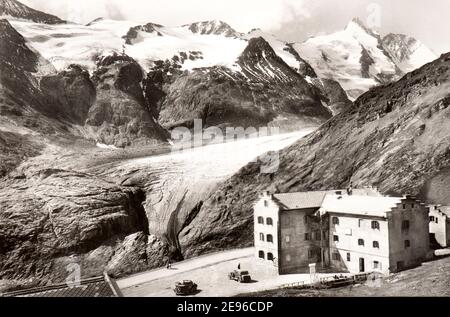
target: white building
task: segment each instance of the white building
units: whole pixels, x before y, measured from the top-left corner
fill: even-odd
[[[278,267],[279,274],[296,273],[305,273],[309,271],[309,264],[318,263],[319,270],[356,273],[377,271],[385,273],[398,271],[419,264],[426,258],[429,249],[428,210],[424,205],[410,196],[394,198],[381,196],[375,189],[356,189],[349,192],[342,190],[278,194],[263,193],[254,206],[255,232],[255,256],[260,259]]]
[[[434,239],[438,243],[440,247],[445,248],[450,247],[450,206],[429,206],[429,230],[432,240]]]
[[[372,197],[327,195],[324,200],[320,209],[321,216],[328,215],[329,233],[330,266],[336,268],[353,273],[377,271],[384,273],[394,272],[418,265],[426,258],[429,250],[428,215],[427,208],[422,204],[411,197]]]

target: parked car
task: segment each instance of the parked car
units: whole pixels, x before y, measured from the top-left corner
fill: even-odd
[[[251,281],[252,280],[250,274],[249,276],[249,272],[244,270],[236,270],[228,274],[230,280],[234,280],[239,282],[242,283],[247,283]]]
[[[174,291],[176,295],[181,296],[186,295],[190,295],[194,294],[197,290],[197,284],[190,280],[186,280],[178,282],[175,285]]]

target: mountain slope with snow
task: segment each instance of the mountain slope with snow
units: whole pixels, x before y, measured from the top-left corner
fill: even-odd
[[[0,18],[13,18],[26,20],[31,21],[38,23],[51,24],[60,24],[66,22],[57,17],[31,8],[15,0],[0,0]]]
[[[436,59],[437,57],[432,51],[421,42],[414,38],[403,34],[391,34],[386,35],[383,39],[383,46],[403,73],[407,73],[423,66],[423,65]]]

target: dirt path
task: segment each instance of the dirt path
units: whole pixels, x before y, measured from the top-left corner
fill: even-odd
[[[241,259],[248,258],[253,256],[253,248],[247,248],[245,249],[240,249],[220,252],[187,260],[174,264],[172,270],[164,269],[166,268],[152,270],[147,272],[134,275],[117,281],[118,285],[121,289],[125,289],[150,282],[163,278],[169,277],[193,270],[213,265],[222,262]]]

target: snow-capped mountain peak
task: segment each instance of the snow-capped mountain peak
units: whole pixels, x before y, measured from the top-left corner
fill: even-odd
[[[21,19],[31,21],[38,23],[53,24],[57,24],[64,23],[66,22],[57,17],[37,10],[31,8],[25,5],[18,1],[14,0],[0,0],[0,17],[9,18]]]
[[[234,30],[230,25],[225,22],[218,20],[214,20],[210,21],[205,21],[184,25],[184,27],[187,27],[191,32],[195,34],[210,35],[222,35],[228,37],[239,37],[241,34]]]
[[[319,77],[324,78],[333,79],[339,82],[350,97],[355,99],[372,87],[395,79],[398,74],[398,69],[383,48],[379,34],[369,28],[359,19],[354,19],[347,24],[344,30],[327,35],[315,37],[309,39],[303,43],[293,45],[296,50],[313,68]]]

